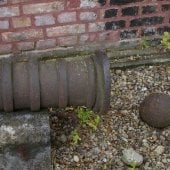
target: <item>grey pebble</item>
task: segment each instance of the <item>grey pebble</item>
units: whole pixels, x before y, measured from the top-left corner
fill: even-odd
[[[128,165],[132,165],[134,163],[138,166],[142,164],[143,162],[143,156],[137,152],[132,148],[127,149],[123,150],[123,154],[122,159],[124,163]]]

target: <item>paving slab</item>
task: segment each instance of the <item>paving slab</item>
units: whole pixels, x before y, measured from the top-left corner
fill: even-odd
[[[1,112],[0,115],[0,170],[51,170],[51,153],[50,132],[49,117],[48,113],[40,112],[19,112],[5,113]]]

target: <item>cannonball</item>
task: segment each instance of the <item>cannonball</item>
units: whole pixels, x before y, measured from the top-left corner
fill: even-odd
[[[170,96],[165,94],[159,93],[153,93],[149,95],[143,100],[143,101],[140,106],[139,111],[140,116],[143,120],[145,122],[149,125],[153,127],[159,128],[163,128],[169,126],[170,124]]]

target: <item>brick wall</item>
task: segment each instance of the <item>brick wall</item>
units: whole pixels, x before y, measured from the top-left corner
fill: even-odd
[[[143,36],[147,36],[153,38],[159,38],[165,30],[166,31],[170,32],[170,0],[0,0],[0,54],[7,54],[13,52],[18,53],[22,51],[39,50],[52,49],[62,47],[92,46],[94,44],[105,44],[109,43],[115,45],[119,45],[123,42],[130,42]]]

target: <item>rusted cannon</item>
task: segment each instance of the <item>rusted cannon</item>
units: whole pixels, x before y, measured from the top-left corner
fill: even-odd
[[[104,52],[98,51],[92,56],[81,57],[65,58],[44,59],[16,62],[10,62],[5,60],[5,59],[0,62],[0,110],[5,110],[3,111],[9,112],[20,109],[29,109],[32,111],[37,111],[41,108],[56,107],[79,106],[83,105],[93,109],[100,113],[106,112],[109,106],[110,100],[110,79],[109,62],[107,56]]]

